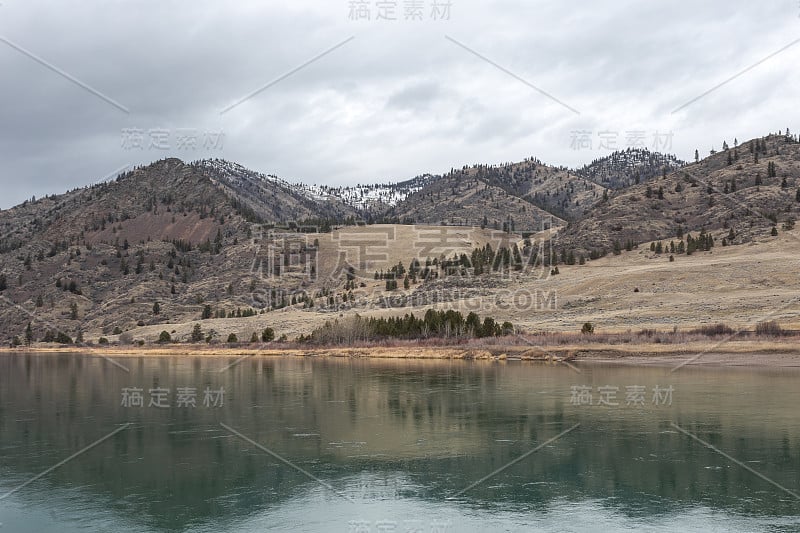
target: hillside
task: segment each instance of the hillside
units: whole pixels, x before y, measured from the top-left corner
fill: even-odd
[[[678,160],[674,155],[651,152],[647,149],[628,148],[628,149],[614,152],[608,156],[595,160],[575,171],[578,175],[610,189],[622,189],[634,185],[646,182],[661,176],[665,173],[685,166],[685,162]]]
[[[686,233],[705,231],[713,234],[719,246],[724,237],[729,244],[740,244],[771,233],[773,227],[779,229],[790,219],[796,219],[800,212],[797,191],[800,186],[800,144],[792,137],[776,134],[744,143],[713,154],[697,163],[676,169],[650,181],[613,192],[608,199],[594,206],[585,218],[569,225],[558,237],[558,246],[587,253],[592,250],[611,252],[616,243],[624,244],[630,241],[635,244],[661,239],[666,240],[684,238]]]
[[[421,189],[415,192],[387,212],[386,219],[408,223],[469,226],[477,226],[499,230],[507,229],[513,232],[536,232],[551,226],[562,225],[564,221],[558,217],[539,208],[528,201],[496,185],[492,185],[482,177],[464,171],[451,173],[432,180]]]
[[[297,223],[319,224],[323,220],[331,221],[358,220],[364,215],[363,210],[356,204],[330,194],[322,194],[313,188],[287,182],[275,176],[270,176],[250,170],[238,164],[222,160],[217,159],[200,161],[189,165],[202,176],[206,177],[228,196],[242,213],[251,220],[266,221],[282,224]]]
[[[547,166],[534,159],[515,164],[465,167],[442,176],[425,175],[406,182],[337,188],[295,184],[221,160],[187,163],[171,158],[120,175],[116,180],[26,202],[0,214],[0,341],[23,338],[30,322],[32,340],[55,340],[58,331],[74,339],[130,342],[133,338],[153,341],[165,330],[186,341],[191,326],[199,321],[212,341],[226,341],[228,332],[248,335],[271,324],[287,335],[305,334],[331,317],[355,313],[381,315],[424,310],[434,304],[475,307],[528,328],[569,326],[586,316],[603,322],[606,305],[598,306],[591,287],[601,280],[615,291],[635,278],[615,279],[614,270],[636,277],[637,287],[661,276],[682,276],[681,265],[710,266],[723,253],[748,259],[732,261],[731,277],[748,276],[754,291],[767,282],[753,270],[767,248],[771,259],[790,264],[795,251],[793,221],[800,211],[800,143],[789,135],[772,135],[736,146],[622,189],[607,189],[569,170]],[[519,290],[550,302],[553,289],[565,306],[546,316],[503,304]],[[709,278],[699,295],[721,303],[723,287]],[[624,325],[628,319],[607,315],[607,324]],[[683,325],[693,316],[687,309],[679,321]],[[375,221],[406,222],[402,224],[371,224]],[[658,265],[656,275],[646,265]],[[780,287],[795,287],[784,279]]]

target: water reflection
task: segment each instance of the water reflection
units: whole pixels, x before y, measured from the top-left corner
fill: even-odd
[[[453,516],[460,529],[506,515],[509,527],[532,522],[572,504],[584,509],[601,507],[607,515],[661,524],[694,510],[772,520],[798,516],[799,501],[673,428],[674,423],[796,493],[800,488],[800,461],[797,370],[686,369],[673,373],[661,368],[585,366],[579,375],[566,367],[513,362],[381,361],[280,358],[252,358],[220,373],[234,358],[124,358],[129,374],[98,357],[66,355],[15,355],[0,357],[0,494],[8,491],[128,422],[131,426],[0,502],[0,521],[42,530],[50,523],[100,530],[122,521],[158,531],[247,528],[257,516],[312,531],[323,515],[346,529],[381,510],[390,515],[416,508],[437,516]],[[452,500],[447,499],[576,424],[578,428]],[[143,390],[144,407],[126,407],[121,400],[124,388]],[[150,389],[170,390],[168,408],[148,407]],[[196,407],[177,404],[178,388],[197,389]],[[203,405],[203,390],[225,390],[222,406]],[[651,401],[655,387],[673,387],[671,404]],[[647,390],[645,402],[629,402],[625,394],[633,385]],[[576,401],[575,386],[591,389],[591,405]],[[602,405],[600,391],[616,388],[615,405]],[[231,434],[221,423],[241,433],[247,439]]]

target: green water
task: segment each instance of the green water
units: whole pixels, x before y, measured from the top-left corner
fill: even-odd
[[[96,355],[15,355],[0,355],[0,532],[145,531],[601,531],[800,531],[800,370],[683,368],[673,373],[669,368],[583,365],[578,373],[565,366],[522,363],[334,360],[287,358],[247,358],[226,369],[236,358],[117,358],[127,371]],[[143,407],[128,406],[132,389],[142,389]],[[163,408],[147,405],[159,395],[150,389],[167,389]],[[178,406],[178,388],[196,388],[195,407],[187,390]]]

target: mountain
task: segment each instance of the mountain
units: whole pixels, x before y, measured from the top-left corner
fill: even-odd
[[[680,168],[687,163],[677,159],[674,155],[651,152],[647,149],[629,148],[622,151],[616,151],[608,156],[595,160],[575,171],[578,175],[610,189],[622,189],[637,184],[645,182],[660,176],[667,172]]]
[[[292,184],[273,175],[267,175],[250,170],[238,164],[218,159],[200,161],[189,165],[201,176],[207,178],[227,196],[248,219],[273,222],[280,224],[297,223],[304,221],[335,220],[333,221],[355,220],[361,218],[362,210],[354,203],[332,194],[323,194],[320,189],[297,184]]]
[[[112,181],[30,201],[0,212],[0,328],[2,341],[21,335],[30,322],[34,339],[49,339],[48,332],[64,332],[75,339],[84,334],[118,340],[139,334],[149,339],[163,330],[186,332],[205,313],[204,329],[215,339],[244,320],[249,329],[279,322],[294,332],[334,313],[361,312],[396,295],[381,276],[402,263],[437,261],[433,279],[413,279],[406,295],[452,298],[441,291],[457,283],[464,298],[489,298],[510,281],[485,264],[480,278],[469,271],[469,256],[487,246],[509,248],[501,258],[519,276],[529,276],[523,265],[542,265],[545,278],[552,261],[569,264],[659,240],[688,246],[688,236],[712,235],[718,247],[769,239],[773,232],[791,228],[800,211],[800,144],[795,136],[775,134],[726,148],[690,165],[668,156],[628,151],[592,163],[594,174],[546,165],[535,159],[501,165],[477,165],[395,183],[333,187],[292,183],[219,159],[187,163],[169,158],[122,174]],[[603,168],[609,187],[591,181]],[[556,257],[538,247],[547,239]],[[641,183],[630,182],[633,170]],[[455,264],[445,260],[459,254]]]
[[[624,246],[626,242],[640,243],[656,240],[680,240],[689,232],[696,234],[701,231],[713,233],[719,245],[724,238],[732,244],[738,244],[772,232],[772,228],[783,224],[789,219],[797,218],[799,209],[797,190],[800,185],[800,144],[793,136],[774,134],[714,153],[697,163],[679,167],[646,182],[615,191],[604,201],[594,206],[584,218],[569,225],[558,237],[558,246],[587,253],[591,251],[610,252],[617,242]]]
[[[387,212],[386,217],[391,220],[427,224],[477,226],[514,231],[536,232],[544,228],[563,224],[563,220],[539,208],[530,202],[496,185],[492,185],[483,177],[462,171],[452,173],[432,179],[425,187],[411,194]]]

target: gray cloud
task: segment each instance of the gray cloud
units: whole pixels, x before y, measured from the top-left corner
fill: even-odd
[[[704,152],[736,137],[741,140],[787,127],[797,102],[790,88],[798,85],[798,44],[674,114],[673,110],[800,37],[800,8],[790,0],[765,5],[747,1],[645,3],[628,0],[577,6],[569,3],[453,0],[450,21],[418,21],[403,21],[403,1],[398,0],[398,21],[349,21],[349,2],[312,0],[285,4],[242,1],[229,6],[216,2],[59,2],[11,0],[0,5],[0,35],[130,110],[127,114],[2,42],[0,47],[0,152],[4,193],[0,206],[90,183],[127,164],[142,164],[171,155],[187,160],[218,156],[290,179],[333,184],[405,179],[426,172],[442,172],[464,164],[515,161],[532,155],[550,163],[577,166],[608,153],[597,148],[597,131],[618,131],[618,147],[625,148],[626,131],[646,131],[648,148],[655,132],[672,132],[672,152],[689,159],[697,148]],[[351,36],[355,39],[222,115],[219,111]],[[445,39],[446,34],[581,112],[577,116],[519,81]],[[577,150],[570,143],[576,130],[592,132],[594,148]],[[167,132],[171,138],[165,149],[150,145],[152,133]],[[176,136],[196,131],[196,147],[178,146]],[[141,130],[143,146],[132,148],[124,132]],[[225,133],[221,143],[204,146],[203,136]]]

